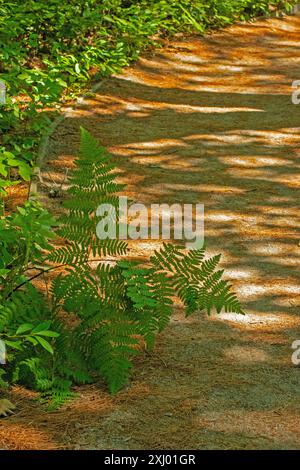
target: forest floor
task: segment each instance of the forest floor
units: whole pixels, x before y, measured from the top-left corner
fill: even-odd
[[[300,78],[300,16],[258,21],[244,25],[238,25],[204,37],[176,38],[157,51],[144,57],[121,75],[105,80],[96,92],[80,102],[58,127],[48,142],[47,155],[42,168],[44,184],[40,186],[43,201],[56,212],[60,199],[49,199],[48,192],[54,181],[63,181],[66,166],[71,166],[79,144],[79,126],[84,126],[110,150],[127,186],[126,196],[143,203],[203,203],[205,207],[205,226],[206,244],[210,254],[223,253],[223,265],[246,311],[246,316],[224,314],[210,317],[198,315],[185,319],[178,308],[170,325],[159,337],[154,353],[142,356],[137,360],[130,385],[115,397],[109,395],[102,383],[79,388],[79,398],[50,414],[35,399],[35,395],[19,387],[13,389],[12,398],[18,405],[17,415],[0,422],[0,448],[28,449],[300,449],[300,370],[291,363],[291,343],[300,337],[300,281],[299,277],[300,239],[299,195],[300,183],[300,107],[291,103],[292,81]],[[144,241],[132,245],[133,256],[146,257],[158,244]]]

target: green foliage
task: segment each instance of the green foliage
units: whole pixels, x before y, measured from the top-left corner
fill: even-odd
[[[75,168],[69,176],[68,197],[64,203],[65,211],[59,224],[35,201],[28,201],[13,214],[0,219],[0,338],[6,344],[8,365],[6,369],[0,368],[0,385],[17,382],[40,391],[42,396],[55,408],[74,396],[71,385],[91,382],[94,376],[103,376],[111,393],[116,393],[128,382],[133,364],[133,359],[143,348],[152,349],[157,334],[168,325],[172,313],[174,296],[178,296],[185,306],[187,315],[197,311],[204,311],[209,314],[214,309],[219,313],[222,309],[242,313],[240,305],[228,282],[222,279],[223,270],[216,270],[221,256],[205,259],[205,250],[186,251],[171,244],[164,245],[145,265],[119,258],[128,255],[127,243],[116,239],[98,240],[96,233],[98,219],[97,208],[100,204],[109,203],[118,209],[118,198],[115,193],[124,187],[115,182],[117,174],[108,154],[86,130],[82,129],[80,149]],[[33,281],[50,270],[55,271],[57,265],[66,267],[64,273],[54,277],[47,296],[41,294],[34,286]],[[60,248],[53,248],[48,241],[55,236],[52,230],[56,225],[57,233],[64,242]],[[71,314],[72,321],[66,327],[61,319],[61,312]]]
[[[47,353],[54,354],[53,348],[51,344],[52,339],[58,337],[58,333],[51,329],[52,323],[50,314],[40,293],[31,285],[28,285],[23,290],[14,292],[8,298],[1,298],[0,305],[0,339],[5,345],[7,353],[6,359],[9,365],[7,373],[10,377],[10,381],[15,381],[24,360],[36,358],[41,354],[41,349]]]
[[[222,279],[223,271],[218,269],[220,256],[205,260],[205,250],[185,251],[172,245],[165,245],[143,266],[124,260],[116,262],[110,259],[127,255],[127,244],[118,240],[99,240],[96,236],[97,217],[95,210],[100,203],[107,202],[117,207],[118,200],[115,193],[123,188],[115,182],[116,172],[106,151],[83,129],[77,165],[70,177],[69,197],[65,205],[68,216],[56,232],[66,241],[63,247],[53,250],[49,243],[56,222],[36,201],[29,201],[12,215],[0,218],[0,339],[6,343],[9,366],[0,369],[0,384],[19,382],[39,390],[56,407],[72,396],[72,384],[89,383],[95,373],[105,378],[111,392],[115,393],[128,381],[134,356],[140,352],[143,344],[149,349],[153,348],[156,335],[167,326],[172,312],[174,294],[178,296],[185,306],[187,315],[197,311],[231,311],[242,313],[240,305],[228,282]],[[84,90],[91,80],[117,72],[139,56],[146,47],[158,45],[155,37],[173,34],[179,31],[200,32],[263,14],[267,16],[274,7],[287,9],[296,2],[284,2],[280,0],[194,0],[50,0],[46,2],[35,0],[0,0],[0,79],[7,85],[7,102],[0,107],[0,197],[4,198],[7,187],[18,183],[19,178],[29,181],[41,134],[48,127],[60,104]],[[36,277],[56,267],[52,264],[66,265],[66,273],[55,278],[48,297],[40,294],[31,282]],[[74,326],[67,328],[60,319],[61,309],[75,317]],[[45,108],[51,109],[51,113],[41,112]]]
[[[25,272],[29,269],[33,269],[43,258],[43,251],[52,249],[49,240],[54,236],[51,228],[55,223],[53,217],[35,201],[27,201],[23,207],[18,207],[14,214],[0,217],[0,297],[5,299],[10,296],[16,287],[26,279]]]
[[[53,226],[57,224],[49,213],[42,208],[37,201],[28,201],[12,215],[0,217],[0,341],[5,344],[7,365],[0,369],[0,387],[12,383],[22,383],[41,392],[44,397],[51,401],[52,406],[57,406],[70,397],[74,395],[70,390],[72,383],[84,383],[90,380],[82,361],[71,348],[66,349],[70,332],[65,329],[48,299],[38,291],[30,281],[30,273],[46,271],[45,257],[52,248],[48,241],[53,238]]]
[[[138,57],[145,48],[159,43],[153,37],[172,34],[179,31],[197,31],[203,34],[207,29],[223,26],[239,19],[248,19],[255,15],[268,14],[271,7],[288,9],[296,1],[268,0],[210,0],[206,2],[199,0],[82,0],[50,0],[42,2],[38,0],[0,0],[0,79],[7,85],[7,103],[0,107],[0,196],[5,194],[5,189],[14,183],[18,177],[28,180],[35,161],[40,135],[48,127],[52,117],[61,102],[74,96],[85,89],[92,78],[96,79],[115,73]],[[52,113],[40,112],[44,108],[51,109]]]
[[[139,353],[143,344],[149,349],[153,348],[156,335],[168,325],[172,310],[174,296],[178,295],[185,305],[187,314],[203,310],[209,314],[214,308],[218,313],[222,310],[242,313],[240,305],[228,282],[222,279],[223,271],[216,269],[221,256],[204,260],[205,250],[185,251],[170,244],[164,246],[152,257],[148,266],[143,266],[126,260],[116,261],[103,260],[103,256],[127,255],[127,245],[117,239],[96,240],[97,215],[95,211],[99,204],[108,202],[117,207],[118,200],[114,193],[121,188],[115,181],[116,174],[105,151],[89,133],[82,128],[81,135],[81,145],[76,167],[70,176],[69,199],[64,203],[69,212],[62,217],[62,225],[58,231],[68,244],[49,254],[49,261],[67,264],[67,274],[58,276],[54,281],[51,289],[56,310],[61,307],[64,311],[76,316],[78,321],[71,334],[72,343],[67,349],[74,348],[84,360],[91,371],[101,375],[106,381],[111,392],[115,393],[127,383],[132,366],[132,357]]]
[[[55,408],[74,396],[71,385],[91,382],[95,376],[101,376],[106,382],[111,393],[116,393],[128,382],[133,365],[133,358],[145,348],[152,350],[157,335],[168,325],[172,313],[174,297],[178,296],[185,306],[187,315],[197,311],[204,311],[209,314],[214,308],[218,313],[222,310],[243,313],[239,303],[228,282],[222,279],[223,270],[216,270],[221,256],[205,259],[205,250],[186,251],[171,244],[166,244],[144,265],[123,258],[128,254],[127,243],[116,238],[101,240],[97,239],[96,230],[98,221],[97,208],[100,204],[109,203],[115,208],[119,208],[116,192],[124,187],[116,182],[117,171],[110,161],[110,156],[86,130],[82,129],[80,149],[75,168],[69,176],[69,187],[64,212],[60,222],[56,222],[36,201],[29,201],[10,216],[0,218],[0,339],[6,344],[8,365],[5,370],[0,367],[0,386],[9,383],[20,383],[39,391],[44,399]],[[62,266],[66,269],[55,277],[45,295],[38,291],[33,281],[50,271]],[[53,230],[54,226],[62,242],[60,248],[53,248],[48,241],[54,237]],[[71,321],[62,321],[62,313],[71,315]]]
[[[117,240],[98,240],[96,233],[96,228],[98,221],[95,211],[100,204],[109,204],[114,207],[117,207],[118,199],[114,194],[123,188],[123,185],[115,183],[116,173],[113,171],[115,167],[111,164],[104,148],[100,147],[95,139],[82,128],[79,156],[76,162],[76,168],[69,179],[70,183],[69,193],[71,197],[66,201],[64,205],[68,210],[68,217],[62,217],[63,224],[60,230],[58,231],[59,235],[68,240],[69,245],[54,252],[49,259],[55,262],[61,262],[68,264],[75,261],[79,261],[83,262],[88,260],[90,255],[97,256],[106,256],[108,253],[112,255],[121,255],[125,253],[127,246],[124,242]]]
[[[151,259],[158,272],[168,274],[168,281],[175,291],[186,307],[187,314],[191,314],[198,310],[205,310],[209,315],[214,308],[219,314],[223,309],[227,312],[243,313],[240,305],[235,294],[230,291],[231,287],[227,281],[222,279],[224,271],[216,269],[220,261],[220,255],[204,260],[205,250],[192,250],[185,254],[179,249],[170,244],[165,246],[159,251],[155,252],[155,255]]]

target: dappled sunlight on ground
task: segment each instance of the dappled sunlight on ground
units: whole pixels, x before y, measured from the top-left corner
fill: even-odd
[[[222,253],[222,264],[244,306],[245,316],[228,313],[206,317],[200,314],[185,318],[178,308],[169,327],[159,338],[155,353],[138,358],[132,384],[116,398],[108,397],[102,386],[84,389],[75,403],[51,416],[47,423],[50,437],[57,436],[65,413],[77,415],[77,424],[72,420],[64,434],[65,445],[72,448],[127,449],[264,448],[300,448],[299,370],[291,362],[291,343],[300,336],[300,284],[299,280],[300,236],[299,196],[300,182],[300,107],[291,103],[292,81],[300,79],[300,17],[284,17],[235,26],[203,38],[176,39],[155,53],[149,54],[121,75],[104,81],[97,92],[80,101],[76,109],[69,113],[50,139],[39,188],[42,198],[55,213],[59,211],[60,199],[48,199],[51,184],[65,181],[65,168],[70,168],[79,144],[79,126],[84,126],[109,148],[120,171],[120,181],[127,183],[126,196],[148,205],[155,203],[203,203],[205,207],[205,235],[209,254]],[[160,246],[158,241],[129,242],[133,257],[145,258]],[[36,428],[45,429],[37,419]]]

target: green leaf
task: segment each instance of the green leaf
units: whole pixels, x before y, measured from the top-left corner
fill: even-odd
[[[43,331],[39,332],[39,336],[43,336],[47,337],[56,338],[60,336],[60,334],[56,332],[49,330],[45,330],[47,331]]]
[[[31,175],[31,167],[28,165],[24,163],[20,164],[19,165],[19,172],[21,177],[26,181],[30,181]]]
[[[4,341],[6,345],[12,347],[10,348],[16,349],[22,351],[23,348],[22,343],[21,341],[16,341],[6,340]]]
[[[52,347],[48,341],[47,341],[43,338],[39,336],[35,336],[35,338],[45,350],[52,354],[54,354],[54,351]]]
[[[49,329],[50,325],[51,325],[51,321],[48,321],[44,322],[35,327],[32,331],[32,334],[36,334]]]
[[[30,330],[34,327],[34,325],[29,323],[25,323],[25,324],[20,325],[16,332],[16,335],[19,335],[24,333]]]
[[[28,336],[27,338],[26,336],[26,341],[30,342],[31,343],[35,346],[38,344],[37,339],[36,341],[35,337]]]

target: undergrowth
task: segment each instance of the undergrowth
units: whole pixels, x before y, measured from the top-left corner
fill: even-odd
[[[236,20],[246,19],[263,14],[269,14],[270,10],[276,8],[289,9],[295,1],[269,0],[209,0],[205,2],[201,0],[52,0],[45,1],[35,0],[0,0],[0,80],[5,83],[7,90],[7,98],[5,106],[0,106],[0,196],[4,197],[8,187],[17,184],[20,178],[29,182],[32,168],[35,163],[39,141],[42,133],[48,128],[58,108],[67,100],[86,89],[90,82],[119,71],[138,57],[145,48],[161,44],[158,38],[180,32],[198,32],[202,34],[208,29],[225,26]]]
[[[117,174],[108,154],[88,132],[82,129],[80,149],[75,168],[70,174],[68,194],[64,204],[65,208],[61,220],[56,222],[34,201],[26,203],[27,212],[21,207],[17,216],[12,217],[8,226],[4,225],[2,233],[2,255],[0,299],[0,339],[4,340],[8,350],[8,365],[5,377],[11,383],[22,383],[37,390],[55,407],[73,396],[72,385],[88,383],[100,376],[104,379],[111,393],[116,393],[128,382],[133,366],[133,358],[145,349],[151,350],[154,346],[156,336],[167,326],[173,311],[174,296],[180,297],[187,315],[203,311],[209,314],[214,310],[243,313],[240,305],[228,282],[223,279],[223,270],[218,269],[220,255],[205,259],[205,249],[187,250],[172,244],[165,244],[144,264],[128,260],[129,252],[125,241],[117,239],[97,239],[97,226],[100,220],[96,210],[99,204],[108,203],[117,208],[119,200],[116,193],[124,187],[115,182]],[[46,284],[46,294],[42,295],[37,289],[34,282],[44,277]],[[51,229],[56,225],[57,246],[49,245],[48,239],[54,235]],[[10,242],[10,234],[4,230],[13,230],[15,239],[22,240],[17,245]],[[53,279],[50,285],[47,276],[50,271]],[[12,342],[11,335],[18,344]]]

